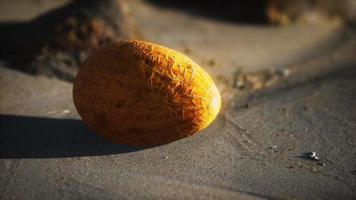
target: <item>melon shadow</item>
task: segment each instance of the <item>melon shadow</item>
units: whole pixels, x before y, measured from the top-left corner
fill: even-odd
[[[141,150],[144,148],[133,147],[121,144],[114,143],[98,136],[89,130],[82,121],[71,119],[59,119],[35,117],[30,117],[11,115],[0,115],[0,158],[61,158],[70,157],[93,156],[116,154],[132,152]]]

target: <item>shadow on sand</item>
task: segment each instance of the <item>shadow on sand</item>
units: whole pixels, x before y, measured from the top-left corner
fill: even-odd
[[[104,155],[124,153],[141,150],[143,149],[120,144],[113,143],[105,139],[98,136],[94,133],[88,130],[85,125],[80,120],[66,119],[58,119],[34,117],[29,117],[9,115],[0,115],[0,158],[60,158],[67,157],[90,156]]]

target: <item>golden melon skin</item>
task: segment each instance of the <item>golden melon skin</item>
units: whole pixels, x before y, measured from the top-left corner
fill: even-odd
[[[75,80],[73,90],[73,98],[77,111],[88,126],[97,133],[116,142],[136,146],[152,146],[164,144],[195,134],[207,127],[214,119],[220,110],[221,100],[220,93],[210,76],[199,66],[183,54],[168,48],[148,42],[135,40],[122,41],[97,51],[88,57],[82,64]]]

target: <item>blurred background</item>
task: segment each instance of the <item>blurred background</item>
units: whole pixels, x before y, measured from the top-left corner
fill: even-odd
[[[253,0],[249,1],[209,0],[91,0],[0,0],[0,198],[7,199],[66,199],[159,199],[163,198],[186,199],[356,199],[356,38],[356,0]],[[81,62],[94,50],[122,39],[143,39],[183,52],[210,73],[222,94],[223,106],[218,118],[210,127],[201,134],[166,145],[149,149],[138,149],[110,142],[98,137],[85,127],[75,109],[72,100],[72,84]],[[319,157],[310,158],[308,152],[315,151]]]

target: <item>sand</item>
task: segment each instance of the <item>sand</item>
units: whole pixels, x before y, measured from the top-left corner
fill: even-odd
[[[72,84],[62,80],[23,73],[12,69],[2,62],[0,68],[0,199],[6,199],[356,199],[356,80],[355,35],[353,30],[339,24],[326,24],[318,26],[294,26],[284,28],[219,21],[171,9],[163,9],[143,1],[132,1],[132,8],[138,24],[144,38],[185,52],[212,74],[224,96],[223,109],[214,123],[200,134],[158,147],[142,149],[113,143],[97,136],[84,125],[75,110],[72,100]],[[275,69],[287,69],[290,74],[271,76],[274,82],[258,89],[248,88],[236,88],[234,83],[238,71],[250,76],[270,72],[275,75]],[[314,151],[321,157],[319,161],[308,158],[305,153]]]

